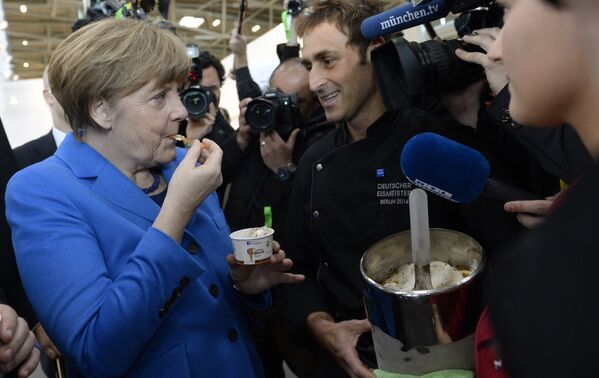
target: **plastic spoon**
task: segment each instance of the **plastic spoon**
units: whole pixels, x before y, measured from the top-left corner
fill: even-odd
[[[172,138],[176,141],[182,142],[184,144],[185,148],[190,148],[193,143],[193,140],[185,137],[183,135],[177,134],[176,134],[169,136]],[[206,148],[205,147],[204,143],[201,143],[201,147],[204,148]]]
[[[414,290],[428,290],[432,289],[432,285],[430,273],[430,236],[428,210],[427,196],[425,191],[421,189],[415,189],[410,192],[409,199],[410,220],[412,253],[412,257],[415,268],[415,283]]]

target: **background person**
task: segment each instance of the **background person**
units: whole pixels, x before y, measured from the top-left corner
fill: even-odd
[[[204,114],[200,119],[188,119],[184,125],[186,135],[192,138],[202,138],[206,137],[214,141],[220,145],[234,133],[234,130],[226,119],[219,107],[221,92],[221,88],[225,79],[225,70],[220,61],[214,56],[206,51],[202,51],[197,58],[194,58],[195,64],[200,71],[200,84],[210,90],[214,96],[215,101],[209,105],[209,111]]]

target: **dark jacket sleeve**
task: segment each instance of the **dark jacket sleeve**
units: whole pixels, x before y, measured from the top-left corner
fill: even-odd
[[[280,62],[282,62],[290,58],[300,57],[300,45],[298,44],[299,45],[290,46],[285,43],[282,43],[277,45],[277,54],[280,60]]]
[[[220,146],[223,151],[222,167],[223,181],[223,185],[230,183],[247,155],[246,151],[251,147],[249,145],[245,152],[240,148],[236,138],[236,132],[228,137]]]
[[[252,79],[248,66],[244,67],[238,68],[235,72],[236,83],[238,95],[239,100],[250,97],[251,98],[259,97],[262,93],[262,92],[258,84]]]
[[[332,313],[328,306],[323,293],[318,286],[319,256],[313,245],[310,227],[310,205],[312,160],[307,152],[300,161],[289,205],[287,217],[287,238],[281,243],[294,263],[293,272],[305,275],[305,279],[302,283],[284,286],[286,300],[285,315],[290,324],[293,333],[300,333],[304,331],[307,316],[313,312],[322,311]]]
[[[32,327],[37,323],[37,319],[29,302],[22,285],[16,263],[14,251],[12,245],[11,234],[5,214],[5,204],[4,197],[7,183],[10,178],[17,170],[17,166],[10,145],[2,127],[0,127],[0,153],[2,164],[0,164],[0,195],[2,199],[0,202],[0,301],[9,305],[15,309],[19,315],[27,320],[29,326]]]
[[[506,139],[502,134],[509,133],[520,143],[524,146],[546,171],[562,179],[568,183],[572,182],[590,169],[593,165],[592,157],[587,151],[575,130],[570,125],[564,125],[557,127],[545,128],[525,126],[519,124],[512,120],[509,111],[510,94],[507,85],[497,96],[489,110],[491,122],[480,125],[479,132],[481,132],[484,140]]]

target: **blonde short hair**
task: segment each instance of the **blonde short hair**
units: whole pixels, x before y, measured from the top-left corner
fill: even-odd
[[[106,19],[91,23],[70,35],[60,43],[50,60],[48,70],[50,86],[54,95],[63,108],[66,116],[77,138],[80,130],[89,126],[99,127],[91,117],[89,107],[95,101],[100,100],[111,101],[134,92],[153,79],[157,79],[159,87],[171,82],[184,83],[191,61],[187,56],[185,46],[181,40],[171,32],[149,22],[129,19]]]

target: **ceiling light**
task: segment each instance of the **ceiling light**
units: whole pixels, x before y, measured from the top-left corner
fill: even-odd
[[[8,26],[8,22],[6,20],[2,20],[0,23],[0,29],[3,30],[7,28]]]
[[[27,5],[23,4],[22,3],[19,7],[20,12],[23,13],[27,13],[28,10]]]
[[[205,18],[197,17],[185,16],[179,21],[179,25],[190,28],[198,28],[205,22]]]
[[[24,62],[23,65],[24,68],[28,68],[29,67],[29,63],[28,62]]]
[[[440,21],[440,25],[445,25],[446,23],[446,18],[441,18]]]
[[[218,27],[221,23],[221,20],[220,19],[216,19],[212,22],[212,26],[214,27]]]
[[[23,46],[28,46],[29,42],[27,40],[23,40],[22,43]]]
[[[261,28],[261,26],[256,24],[257,25],[254,25],[251,29],[251,31],[255,33],[259,31]]]

